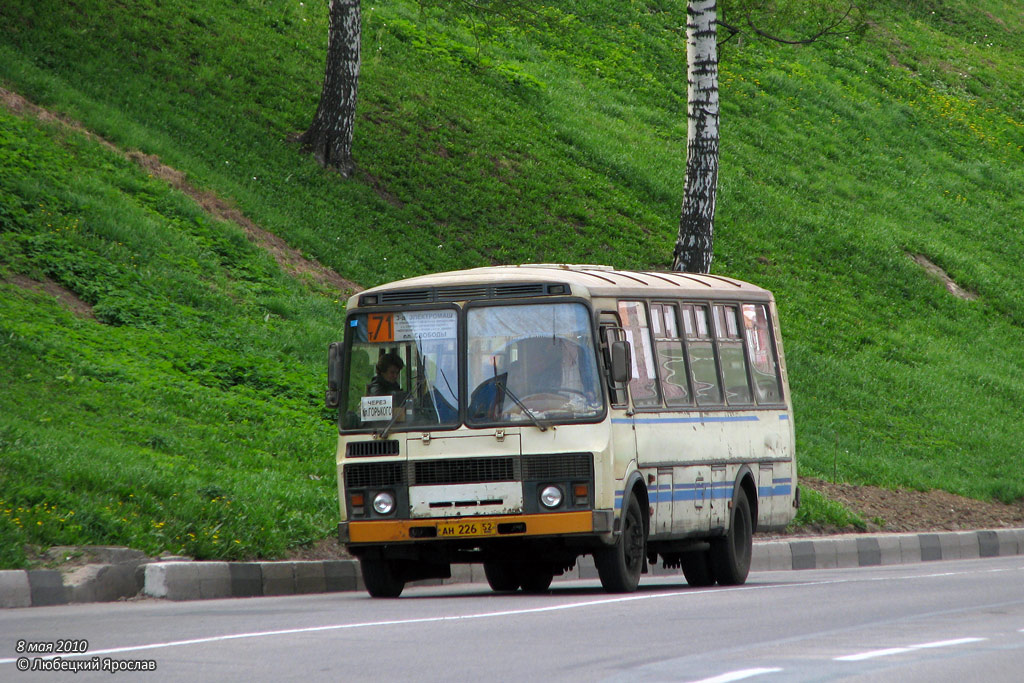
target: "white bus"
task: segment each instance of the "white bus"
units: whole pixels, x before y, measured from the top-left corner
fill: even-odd
[[[798,508],[792,408],[775,304],[770,291],[726,277],[668,272],[625,272],[602,266],[526,265],[489,267],[417,277],[365,290],[349,299],[343,340],[329,348],[327,405],[339,409],[337,462],[341,518],[339,538],[360,562],[366,588],[374,597],[397,597],[410,580],[450,577],[451,563],[482,563],[489,585],[496,591],[542,592],[582,556],[592,555],[603,587],[610,592],[632,592],[651,562],[681,569],[689,585],[742,584],[748,575],[754,531],[783,529]]]

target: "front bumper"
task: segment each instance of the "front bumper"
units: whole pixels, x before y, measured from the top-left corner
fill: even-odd
[[[446,518],[389,520],[360,520],[339,523],[339,539],[341,543],[350,545],[419,542],[486,540],[537,536],[590,535],[609,534],[612,530],[614,512],[610,510],[590,510],[574,512],[519,515],[477,516]],[[488,524],[493,525],[495,533],[488,535],[446,536],[438,535],[439,528],[460,523],[473,524],[481,527]]]

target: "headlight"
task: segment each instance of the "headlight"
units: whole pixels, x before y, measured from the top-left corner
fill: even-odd
[[[373,508],[378,514],[385,515],[389,514],[394,510],[395,504],[394,496],[388,492],[381,492],[374,497],[373,504]]]
[[[562,491],[556,486],[551,485],[544,488],[540,494],[540,502],[546,507],[551,509],[556,508],[562,503],[563,499]]]

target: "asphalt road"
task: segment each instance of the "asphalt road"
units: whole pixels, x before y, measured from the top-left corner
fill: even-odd
[[[361,592],[179,603],[149,600],[0,611],[0,680],[110,680],[110,672],[57,672],[51,668],[87,665],[155,666],[155,671],[118,673],[116,680],[460,681],[699,681],[1021,681],[1024,671],[1024,557],[1012,557],[838,570],[755,572],[744,587],[693,590],[672,577],[645,578],[637,594],[605,595],[596,581],[558,582],[546,596],[496,595],[479,583],[409,589],[397,600],[372,600]],[[32,651],[61,643],[86,652],[54,660]]]

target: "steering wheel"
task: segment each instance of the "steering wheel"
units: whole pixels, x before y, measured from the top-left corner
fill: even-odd
[[[572,389],[561,389],[556,391],[532,393],[519,398],[530,411],[543,412],[562,410],[566,410],[572,394],[578,394],[586,399],[584,393]],[[509,407],[508,414],[517,415],[523,412],[520,406],[515,404]]]

